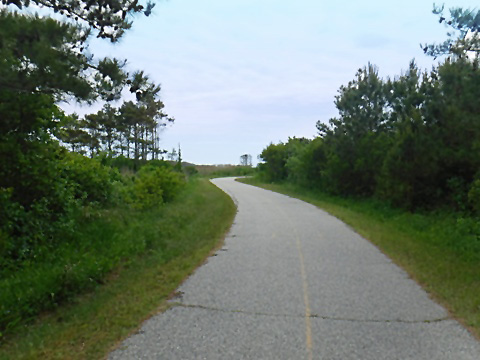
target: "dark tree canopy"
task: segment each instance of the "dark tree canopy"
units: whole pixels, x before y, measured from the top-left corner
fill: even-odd
[[[73,97],[80,101],[91,102],[100,99],[107,101],[118,100],[125,85],[139,98],[148,92],[152,93],[154,86],[142,72],[135,72],[130,74],[124,70],[126,61],[113,58],[96,59],[87,51],[85,43],[90,35],[90,31],[78,25],[59,21],[52,18],[20,14],[3,9],[0,13],[0,89],[25,93],[40,93],[52,95],[57,101]]]
[[[166,116],[161,111],[159,96],[160,87],[150,81],[142,71],[128,73],[125,69],[126,60],[111,58],[96,59],[88,50],[88,40],[94,30],[101,24],[98,34],[109,34],[112,41],[120,37],[123,29],[131,25],[121,18],[123,26],[116,23],[120,20],[109,13],[115,14],[119,11],[129,14],[143,11],[149,13],[153,5],[147,5],[145,11],[137,1],[103,1],[97,2],[87,1],[15,1],[3,0],[4,4],[15,4],[19,9],[33,4],[51,7],[74,20],[62,21],[48,17],[26,14],[20,11],[15,11],[12,6],[0,10],[0,90],[4,103],[0,108],[0,115],[5,121],[1,124],[5,132],[22,130],[22,134],[30,133],[36,129],[51,129],[54,124],[59,121],[58,116],[47,115],[44,110],[43,120],[38,116],[31,116],[23,110],[30,108],[25,102],[29,104],[51,102],[47,109],[53,109],[53,104],[63,100],[75,99],[77,101],[91,103],[98,100],[111,101],[120,99],[125,88],[135,95],[137,100],[148,106],[149,115],[160,121]],[[46,123],[45,118],[53,119]],[[82,12],[85,16],[78,16]],[[20,108],[16,104],[23,104]]]

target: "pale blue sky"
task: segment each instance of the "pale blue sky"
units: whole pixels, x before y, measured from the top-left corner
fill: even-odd
[[[369,62],[378,65],[382,76],[395,76],[405,69],[414,57],[421,68],[430,68],[434,60],[423,55],[419,43],[445,40],[446,28],[438,23],[438,18],[431,13],[433,2],[422,0],[383,1],[259,0],[171,0],[158,2],[151,17],[137,17],[133,27],[117,45],[111,46],[105,41],[92,43],[90,49],[97,56],[107,55],[128,59],[130,70],[142,69],[162,86],[162,96],[168,114],[176,118],[176,122],[162,134],[163,148],[170,150],[180,143],[184,160],[199,164],[238,164],[241,154],[251,154],[254,159],[271,142],[285,141],[291,136],[314,138],[316,120],[326,121],[337,114],[333,101],[339,87],[354,78],[355,72]],[[478,6],[478,1],[444,1],[447,8],[454,6],[473,7]]]

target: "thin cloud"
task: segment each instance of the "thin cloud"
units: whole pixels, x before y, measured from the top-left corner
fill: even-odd
[[[176,118],[176,123],[163,134],[164,147],[170,149],[181,143],[184,160],[198,163],[237,163],[241,154],[250,153],[255,158],[268,143],[287,140],[289,136],[316,136],[316,120],[326,121],[337,114],[333,102],[339,87],[354,78],[356,70],[370,62],[379,66],[381,76],[393,76],[405,69],[412,58],[417,58],[420,67],[430,67],[433,60],[424,56],[418,44],[441,40],[445,35],[436,18],[431,13],[432,3],[407,0],[400,3],[372,0],[362,2],[303,0],[292,2],[282,2],[271,0],[172,0],[157,4],[154,17],[138,18],[119,46],[110,46],[103,41],[92,44],[92,52],[99,56],[106,55],[129,59],[130,69],[143,69],[157,82],[162,84],[162,97],[168,113]],[[475,6],[475,1],[453,1],[445,6]]]

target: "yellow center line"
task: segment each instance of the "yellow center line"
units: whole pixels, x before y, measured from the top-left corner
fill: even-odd
[[[304,258],[301,241],[296,229],[290,219],[284,211],[280,208],[281,211],[289,223],[290,226],[294,233],[297,250],[299,255],[301,275],[302,279],[303,291],[304,304],[305,308],[306,344],[308,357],[308,360],[313,360],[313,343],[312,339],[311,318],[311,311],[309,301],[308,284]]]

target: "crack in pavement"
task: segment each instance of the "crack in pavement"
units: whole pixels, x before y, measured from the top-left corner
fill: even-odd
[[[308,318],[314,318],[324,320],[365,323],[392,323],[415,324],[422,324],[435,323],[452,320],[448,317],[444,317],[431,319],[417,320],[387,319],[359,319],[327,316],[311,313]],[[209,306],[194,304],[187,304],[176,302],[170,303],[170,307],[178,307],[200,309],[210,311],[229,313],[236,313],[240,314],[264,316],[275,317],[305,318],[305,315],[285,314],[239,310],[218,308]]]

